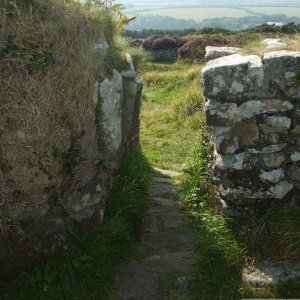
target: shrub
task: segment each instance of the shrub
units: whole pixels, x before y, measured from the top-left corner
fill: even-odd
[[[178,47],[178,43],[176,39],[172,37],[166,36],[151,36],[147,38],[146,38],[143,43],[142,45],[145,50],[160,50],[171,49],[175,49]]]
[[[185,43],[179,48],[178,53],[180,58],[186,58],[190,59],[201,58],[204,56],[205,52],[205,47],[209,45],[215,46],[219,46],[224,45],[228,43],[227,39],[219,35],[203,35],[201,36],[195,36],[189,37],[186,43]]]

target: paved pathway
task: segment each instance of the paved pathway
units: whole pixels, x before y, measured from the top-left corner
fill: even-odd
[[[118,300],[165,299],[188,299],[186,294],[190,284],[190,280],[187,273],[195,263],[194,253],[196,248],[197,243],[195,234],[192,229],[188,227],[189,219],[185,213],[179,209],[176,194],[178,190],[178,183],[175,178],[180,174],[175,172],[157,169],[156,168],[157,176],[150,181],[148,190],[150,202],[150,208],[149,213],[144,221],[142,239],[138,250],[141,254],[141,259],[135,260],[126,265],[124,265],[117,279],[116,286],[116,295],[114,299]]]

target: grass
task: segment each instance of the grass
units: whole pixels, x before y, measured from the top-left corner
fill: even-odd
[[[243,55],[256,55],[263,56],[264,53],[283,50],[300,51],[300,38],[298,34],[286,36],[286,35],[279,36],[269,35],[265,35],[265,36],[258,34],[254,34],[255,39],[251,41],[250,39],[248,43],[246,43],[242,48],[240,52]],[[262,41],[266,38],[279,38],[284,42],[288,45],[287,46],[282,48],[283,49],[272,49],[266,50],[262,43]]]
[[[200,124],[203,117],[202,109],[203,103],[203,99],[199,85],[200,66],[192,66],[183,62],[179,62],[175,64],[155,64],[147,63],[142,71],[145,86],[144,93],[144,100],[141,117],[142,121],[141,126],[141,141],[144,152],[151,164],[157,167],[174,170],[181,170],[185,165],[188,160],[190,149],[194,143],[197,137]]]
[[[113,285],[115,276],[121,263],[134,257],[135,251],[133,246],[140,233],[139,231],[142,218],[147,208],[147,198],[145,192],[148,179],[150,175],[150,168],[148,163],[138,150],[127,155],[123,168],[114,178],[112,195],[107,204],[107,213],[102,226],[86,233],[77,232],[72,234],[73,244],[72,248],[59,256],[51,258],[41,265],[29,271],[21,273],[18,280],[9,287],[4,299],[8,300],[17,299],[23,300],[40,299],[108,299],[113,298]]]

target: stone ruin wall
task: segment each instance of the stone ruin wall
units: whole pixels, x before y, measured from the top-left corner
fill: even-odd
[[[55,120],[55,125],[49,117],[36,115],[31,119],[39,121],[41,134],[39,137],[30,124],[31,120],[27,120],[30,126],[21,126],[18,130],[13,127],[6,128],[1,132],[2,140],[0,156],[0,278],[22,268],[30,266],[44,256],[69,247],[68,232],[72,232],[76,227],[89,228],[101,224],[105,211],[105,204],[111,193],[113,173],[121,167],[126,149],[130,146],[138,144],[139,130],[139,116],[141,101],[142,83],[134,70],[131,58],[128,54],[127,60],[131,69],[121,72],[114,70],[110,78],[102,79],[95,83],[92,97],[81,99],[68,103],[62,98],[62,111],[61,122]],[[106,53],[108,46],[105,41],[100,41],[95,50],[95,59],[101,59]],[[45,146],[39,148],[42,152],[34,149],[37,140]]]
[[[214,143],[214,179],[218,186],[224,213],[230,215],[262,214],[275,202],[282,202],[289,199],[300,191],[300,52],[284,51],[268,52],[262,57],[253,55],[249,56],[232,55],[210,61],[202,71],[206,106],[207,124],[212,127]]]

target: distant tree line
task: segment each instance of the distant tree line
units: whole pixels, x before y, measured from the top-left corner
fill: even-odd
[[[136,39],[143,39],[153,35],[156,36],[160,35],[162,36],[166,35],[168,36],[181,37],[189,35],[195,35],[208,34],[213,35],[217,34],[226,35],[233,35],[239,33],[274,33],[291,34],[300,33],[300,24],[296,24],[292,22],[281,26],[272,25],[264,24],[241,30],[230,30],[225,28],[217,27],[205,27],[198,30],[193,28],[187,29],[164,30],[152,29],[144,29],[139,31],[137,30],[125,30],[125,37],[130,37]]]
[[[275,22],[280,23],[287,24],[291,23],[300,24],[300,17],[288,17],[282,14],[277,14],[275,15],[264,15],[260,16],[256,15],[239,18],[230,18],[232,17],[206,19],[200,22],[196,22],[192,19],[186,20],[178,19],[171,17],[158,16],[142,15],[133,22],[126,26],[126,30],[132,31],[155,30],[159,30],[168,31],[178,30],[178,35],[183,34],[182,30],[188,30],[185,28],[189,28],[190,32],[193,33],[192,30],[197,30],[201,28],[213,28],[217,27],[221,28],[225,28],[229,30],[240,30],[250,28],[255,26],[259,24],[265,24],[269,22]],[[152,34],[157,34],[153,32]]]

